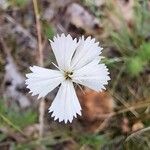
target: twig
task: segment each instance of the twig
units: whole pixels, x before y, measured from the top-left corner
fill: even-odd
[[[41,29],[40,16],[38,7],[37,0],[32,0],[33,2],[34,10],[36,21],[37,36],[38,40],[38,54],[37,58],[38,58],[37,60],[39,65],[42,66],[43,66],[43,52],[42,39],[41,34],[42,36],[41,31]],[[45,103],[44,99],[41,99],[39,106],[39,121],[40,125],[39,134],[41,138],[43,136],[44,126],[44,119],[45,107]]]
[[[5,58],[6,57],[10,57],[10,51],[6,45],[2,37],[0,37],[0,43],[2,47],[2,49],[1,50]]]
[[[132,110],[138,109],[150,106],[150,101],[148,100],[146,101],[144,102],[146,103],[142,103],[132,106],[127,107],[129,108],[124,108],[119,110],[116,112],[114,112],[106,114],[99,115],[99,118],[107,118],[108,116],[112,117],[120,114],[128,112]]]
[[[120,101],[118,102],[120,102],[128,109],[137,117],[140,115],[133,109],[131,108],[130,107],[127,102],[125,102],[121,97],[117,97],[119,96],[113,94],[116,99]]]
[[[133,110],[146,107],[150,105],[150,101],[146,101],[146,102],[135,106],[131,106],[128,108],[120,109],[119,111],[106,114],[100,115],[99,117],[100,119],[104,118],[104,120],[96,130],[96,133],[103,129],[104,128],[111,117],[116,116],[123,113],[127,112],[133,109]]]
[[[117,112],[115,112],[117,113],[112,115],[117,115],[123,113],[133,110],[146,107],[150,106],[150,101],[147,102],[142,104],[141,104],[133,106],[129,106],[129,107],[121,110]]]
[[[142,133],[150,130],[150,127],[146,127],[148,128],[145,128],[133,133],[127,137],[126,141],[128,141],[132,138],[138,135],[142,134]]]
[[[96,130],[96,134],[97,133],[103,129],[107,124],[112,115],[110,113],[105,119]]]
[[[36,22],[37,35],[38,41],[38,64],[41,66],[43,66],[43,52],[42,43],[42,39],[41,34],[42,36],[41,31],[41,29],[40,16],[38,8],[37,0],[33,0],[34,12],[35,12]]]

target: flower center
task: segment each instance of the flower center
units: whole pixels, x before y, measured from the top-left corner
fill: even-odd
[[[71,80],[73,75],[73,72],[65,71],[64,72],[64,76],[66,80]]]

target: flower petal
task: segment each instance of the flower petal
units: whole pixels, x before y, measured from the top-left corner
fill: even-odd
[[[101,91],[101,90],[106,88],[103,86],[108,84],[108,80],[110,80],[110,77],[108,75],[109,73],[107,67],[106,68],[105,64],[99,64],[97,63],[97,59],[95,59],[95,60],[91,62],[85,66],[75,71],[73,75],[73,82],[86,86],[96,91]]]
[[[33,72],[28,74],[25,76],[29,79],[26,79],[27,89],[28,87],[33,94],[31,95],[35,95],[39,94],[38,98],[44,97],[55,88],[64,80],[63,77],[62,73],[59,71],[48,69],[36,66],[32,66],[34,67],[30,67],[30,70]]]
[[[93,38],[92,40],[91,37],[88,37],[88,38],[84,40],[84,37],[82,37],[79,41],[79,46],[78,46],[73,58],[71,63],[71,67],[74,69],[78,69],[82,67],[90,62],[101,54],[101,52],[102,48],[100,47],[98,42],[95,43],[95,39]]]
[[[77,113],[78,114],[81,115],[81,107],[78,99],[75,92],[74,87],[72,82],[68,80],[65,81],[61,84],[61,85],[59,90],[53,102],[52,103],[52,104],[49,109],[49,112],[53,112],[52,115],[52,117],[56,117],[53,119],[55,120],[59,119],[59,123],[60,122],[64,120],[66,124],[68,121],[72,122],[74,116],[75,118]]]
[[[70,35],[64,36],[66,35],[62,34],[59,36],[58,34],[56,38],[55,36],[53,41],[49,41],[51,42],[51,46],[57,61],[58,65],[60,68],[60,69],[64,70],[67,69],[67,71],[70,67],[71,60],[75,50],[76,50],[77,46],[78,46],[77,39],[74,39],[74,41]]]

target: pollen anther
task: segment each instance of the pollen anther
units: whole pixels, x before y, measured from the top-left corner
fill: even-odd
[[[64,74],[65,79],[67,80],[71,80],[72,78],[73,72],[65,71]]]

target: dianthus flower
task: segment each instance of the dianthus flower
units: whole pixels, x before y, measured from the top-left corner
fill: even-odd
[[[37,66],[30,67],[30,70],[33,72],[26,75],[27,79],[26,80],[27,88],[29,88],[33,95],[39,95],[38,98],[44,97],[55,88],[60,85],[58,92],[49,109],[49,112],[52,112],[52,117],[54,117],[54,120],[59,120],[59,122],[64,121],[65,123],[73,121],[73,117],[77,117],[77,114],[81,116],[81,107],[75,91],[74,84],[81,85],[85,86],[96,91],[101,91],[106,88],[104,86],[108,84],[108,80],[110,80],[109,73],[107,68],[104,63],[99,63],[101,59],[100,55],[102,50],[98,42],[94,42],[96,41],[90,37],[85,38],[81,37],[77,42],[77,38],[73,39],[70,35],[65,36],[64,34],[59,35],[52,40],[54,41],[50,41],[51,46],[55,56],[58,65],[59,66],[55,65],[57,70],[48,69]]]

